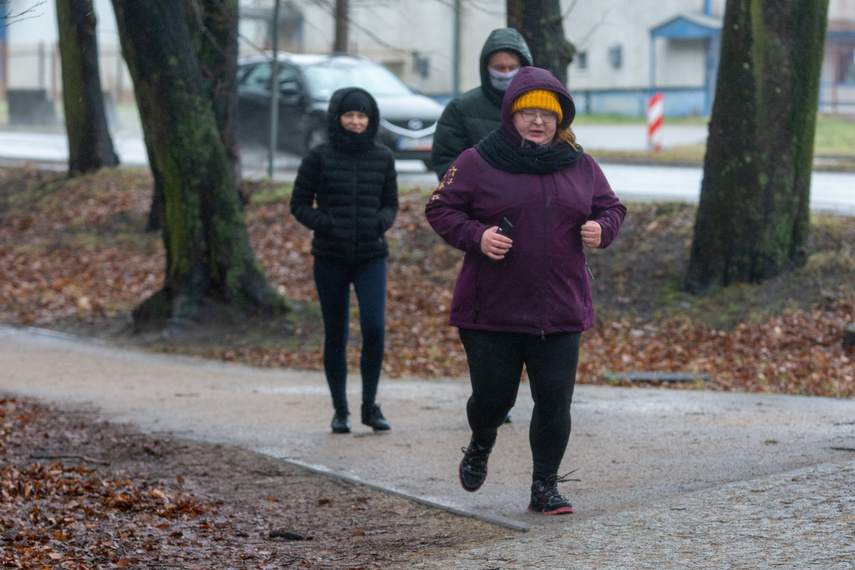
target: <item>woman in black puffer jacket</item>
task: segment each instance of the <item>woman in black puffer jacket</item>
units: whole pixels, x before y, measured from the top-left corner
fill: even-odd
[[[393,224],[398,208],[396,172],[392,153],[376,139],[379,123],[379,112],[376,102],[368,92],[358,88],[346,88],[334,92],[328,110],[328,142],[313,148],[301,163],[294,186],[290,207],[295,218],[313,231],[314,276],[324,323],[324,367],[335,411],[331,426],[334,433],[350,433],[349,409],[346,394],[348,325],[351,282],[357,295],[363,341],[360,366],[362,378],[361,422],[376,431],[389,430],[390,426],[375,400],[384,351],[387,241],[383,235]]]

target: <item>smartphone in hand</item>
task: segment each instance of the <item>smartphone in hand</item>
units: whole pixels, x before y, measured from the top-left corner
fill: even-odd
[[[511,231],[513,228],[513,224],[504,216],[503,219],[497,230],[497,233],[510,237],[511,235]]]

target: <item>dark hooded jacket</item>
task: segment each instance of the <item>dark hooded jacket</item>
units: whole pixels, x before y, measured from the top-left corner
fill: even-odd
[[[331,98],[327,116],[328,142],[312,148],[301,163],[294,185],[290,206],[291,212],[300,223],[313,230],[312,254],[317,257],[349,263],[358,263],[388,255],[388,247],[384,234],[392,226],[398,210],[398,197],[395,164],[391,151],[376,139],[380,116],[376,101],[366,91],[356,88],[345,88],[335,92]],[[342,101],[348,92],[359,91],[366,95],[370,106],[363,111],[369,116],[369,127],[361,135],[346,130],[340,125],[339,112]]]
[[[453,99],[447,106],[439,119],[434,137],[431,156],[432,168],[440,180],[450,165],[464,150],[473,146],[490,132],[499,127],[502,101],[504,92],[491,86],[487,62],[490,55],[497,51],[511,51],[519,55],[522,67],[532,65],[531,53],[522,35],[514,28],[502,28],[492,32],[483,46],[480,58],[480,69],[481,85]]]
[[[528,66],[520,71],[511,82],[503,101],[502,126],[474,148],[465,151],[453,164],[426,205],[426,216],[432,227],[448,243],[466,253],[454,290],[449,324],[463,328],[536,334],[583,331],[594,325],[592,298],[580,228],[588,220],[596,220],[602,228],[601,248],[615,240],[627,210],[614,194],[600,168],[590,156],[564,143],[538,148],[526,143],[513,125],[510,109],[515,97],[534,88],[556,92],[562,109],[562,126],[569,126],[576,111],[572,99],[561,83],[548,71]],[[512,224],[512,247],[502,260],[495,262],[482,253],[479,242],[484,231],[500,224],[505,216]]]

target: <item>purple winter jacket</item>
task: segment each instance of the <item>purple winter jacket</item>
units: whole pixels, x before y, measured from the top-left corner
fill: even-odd
[[[601,248],[608,246],[616,237],[627,210],[615,195],[597,163],[586,153],[575,163],[552,174],[515,174],[492,167],[473,147],[458,157],[426,204],[426,216],[433,229],[450,245],[466,253],[454,290],[449,325],[464,328],[543,335],[559,332],[576,332],[588,329],[594,324],[594,312],[580,230],[585,221],[596,220],[602,228]],[[519,94],[534,89],[546,89],[557,93],[563,110],[562,125],[569,125],[575,113],[572,99],[561,83],[545,70],[527,67],[521,69],[508,88],[502,106],[502,128],[519,142],[523,141],[511,122],[510,105]],[[480,240],[484,231],[501,223],[503,216],[511,220],[513,245],[502,261],[493,261],[480,251]]]

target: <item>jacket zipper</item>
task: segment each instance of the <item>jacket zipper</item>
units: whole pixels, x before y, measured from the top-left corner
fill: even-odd
[[[480,313],[481,308],[479,291],[480,287],[480,277],[481,269],[483,266],[483,261],[479,261],[475,276],[475,305],[473,323],[477,323]]]
[[[545,340],[546,302],[545,287],[543,286],[548,276],[548,270],[547,263],[549,250],[548,237],[548,220],[546,180],[542,178],[541,181],[542,201],[543,217],[543,258],[542,269],[543,273],[541,281],[540,298],[541,296],[541,340]]]
[[[358,167],[356,163],[357,159],[355,159],[351,162],[352,166],[351,175],[352,197],[352,238],[351,247],[352,251],[350,259],[355,260],[358,248],[358,218],[358,184],[357,175]]]

